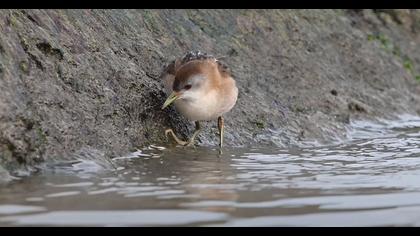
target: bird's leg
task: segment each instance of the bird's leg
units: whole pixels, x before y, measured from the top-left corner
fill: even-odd
[[[188,142],[187,144],[186,142],[186,146],[190,146],[194,145],[194,142],[196,137],[199,133],[201,131],[201,127],[200,126],[199,121],[195,121],[195,130],[192,136]]]
[[[218,118],[218,126],[220,137],[220,141],[219,145],[221,149],[223,145],[223,141],[224,127],[224,120],[222,116],[221,116],[219,117]]]
[[[168,136],[168,133],[172,133],[171,134],[174,139],[179,145],[183,145],[184,146],[188,144],[188,142],[183,141],[178,138],[175,134],[172,129],[168,129],[166,130],[165,131],[165,135]]]

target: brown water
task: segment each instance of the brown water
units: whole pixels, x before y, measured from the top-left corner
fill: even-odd
[[[349,137],[351,141],[331,146],[288,149],[226,148],[220,158],[216,149],[207,147],[189,148],[176,148],[150,147],[127,156],[114,159],[115,170],[105,170],[96,162],[83,160],[45,167],[40,174],[27,178],[22,178],[0,188],[0,226],[7,226],[217,226],[420,226],[420,120],[412,119],[384,124],[355,123]]]

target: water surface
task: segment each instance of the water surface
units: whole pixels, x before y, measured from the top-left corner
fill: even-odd
[[[7,226],[420,226],[420,119],[407,119],[402,121],[383,124],[355,123],[348,142],[331,146],[286,149],[272,148],[225,148],[223,154],[219,155],[217,149],[209,147],[185,148],[166,148],[152,146],[123,157],[116,158],[113,162],[115,169],[105,170],[97,163],[85,160],[50,165],[37,175],[14,181],[0,188],[0,226]]]

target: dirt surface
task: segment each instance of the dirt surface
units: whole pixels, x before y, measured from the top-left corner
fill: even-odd
[[[200,50],[221,57],[233,73],[240,91],[237,105],[225,118],[225,145],[236,146],[270,145],[284,147],[325,143],[345,139],[349,121],[357,119],[389,118],[402,113],[418,114],[420,109],[420,11],[400,10],[353,11],[331,10],[0,10],[0,166],[13,173],[46,160],[59,160],[82,155],[111,157],[123,154],[150,144],[167,144],[163,130],[171,127],[185,139],[192,133],[194,125],[180,116],[173,108],[160,110],[166,96],[158,77],[163,67],[172,60],[190,50]],[[218,145],[216,122],[209,122],[199,137],[199,145]]]

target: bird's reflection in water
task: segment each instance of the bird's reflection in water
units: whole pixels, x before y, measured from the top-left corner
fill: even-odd
[[[224,153],[220,153],[219,148],[199,147],[182,147],[176,146],[160,151],[160,162],[154,161],[148,162],[147,169],[147,173],[154,173],[160,176],[170,176],[179,180],[181,185],[179,187],[185,190],[185,195],[190,196],[195,196],[189,200],[199,199],[201,201],[219,201],[236,202],[239,197],[237,191],[239,186],[235,181],[235,168],[230,167],[231,157],[228,147]],[[221,212],[229,212],[235,209],[228,206],[206,206],[201,209],[205,210]]]

